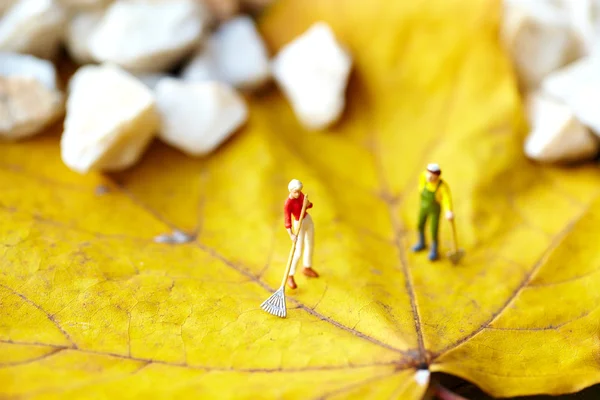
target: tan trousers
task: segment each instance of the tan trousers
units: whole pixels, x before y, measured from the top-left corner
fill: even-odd
[[[305,218],[302,224],[302,228],[298,234],[295,251],[293,257],[289,276],[294,276],[297,265],[302,255],[304,249],[304,267],[312,267],[312,260],[314,240],[314,225],[310,214],[306,214]],[[298,226],[299,222],[292,217],[294,232],[295,232]]]

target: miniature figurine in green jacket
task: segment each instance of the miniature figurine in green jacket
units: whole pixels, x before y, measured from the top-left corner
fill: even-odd
[[[413,251],[418,252],[423,250],[427,247],[425,239],[425,226],[428,218],[430,218],[430,224],[432,245],[430,251],[429,258],[432,262],[439,258],[438,251],[438,241],[439,221],[442,208],[446,211],[446,217],[450,222],[454,217],[450,193],[448,185],[440,178],[441,172],[439,165],[435,164],[428,164],[427,169],[421,176],[419,180],[419,187],[421,202],[418,220],[419,242],[413,247]]]

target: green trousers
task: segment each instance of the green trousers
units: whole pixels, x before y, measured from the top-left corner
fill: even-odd
[[[430,225],[432,241],[436,243],[438,242],[439,221],[441,212],[441,205],[437,201],[435,196],[438,189],[441,184],[441,179],[434,191],[430,191],[424,188],[421,194],[421,204],[418,221],[418,226],[419,234],[424,237],[426,223],[428,218],[431,217]]]

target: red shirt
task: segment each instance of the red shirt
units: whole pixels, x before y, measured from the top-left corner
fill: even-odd
[[[285,228],[288,229],[292,227],[291,215],[294,215],[295,220],[299,220],[301,212],[304,199],[304,194],[300,193],[299,198],[292,198],[288,197],[285,202],[284,209],[284,220]],[[313,204],[309,200],[307,208],[312,208]],[[305,215],[308,214],[306,211]]]

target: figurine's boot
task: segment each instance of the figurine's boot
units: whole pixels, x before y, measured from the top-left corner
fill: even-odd
[[[438,249],[438,245],[437,241],[433,241],[432,244],[428,259],[429,258],[430,261],[434,261],[438,259],[439,258]]]
[[[316,278],[319,276],[317,272],[310,267],[304,267],[303,270],[304,275],[310,277]]]
[[[293,276],[288,276],[287,281],[287,285],[292,289],[296,289],[297,287]]]
[[[417,244],[412,248],[413,252],[418,252],[423,250],[426,248],[425,241],[424,233],[420,232],[419,233],[419,240]]]

